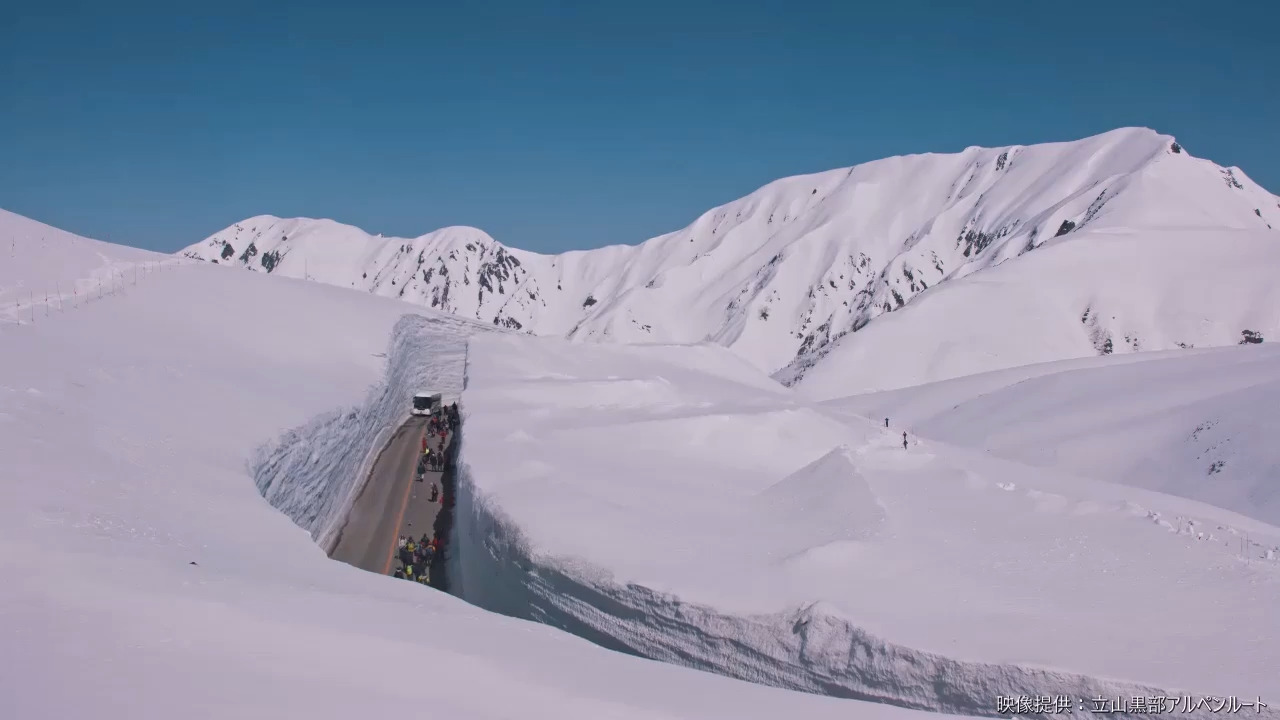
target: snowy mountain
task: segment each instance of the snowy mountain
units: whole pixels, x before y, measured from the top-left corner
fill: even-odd
[[[1276,527],[1274,413],[1280,356],[1270,345],[1082,358],[825,403],[780,385],[740,355],[719,346],[565,342],[300,280],[271,278],[59,235],[15,216],[0,216],[0,232],[14,231],[5,286],[56,289],[42,307],[0,314],[0,626],[0,694],[11,717],[202,718],[402,716],[429,706],[456,718],[870,718],[923,720],[920,709],[989,717],[1029,714],[997,699],[1046,698],[1060,716],[1160,709],[1207,720],[1229,695],[1262,720],[1278,718],[1280,527]],[[462,395],[456,514],[447,557],[452,596],[331,561],[318,547],[339,528],[373,453],[405,419],[411,394],[426,386]]]
[[[535,334],[636,342],[719,342],[790,385],[839,345],[844,358],[830,372],[859,377],[858,387],[840,386],[834,394],[907,385],[1031,362],[1097,354],[1237,343],[1246,329],[1264,336],[1280,331],[1280,303],[1273,302],[1274,268],[1280,267],[1280,200],[1252,182],[1242,171],[1194,158],[1172,138],[1142,128],[1127,128],[1072,142],[895,157],[833,171],[778,180],[737,201],[713,209],[682,230],[640,243],[549,256],[508,248],[476,228],[450,227],[413,239],[375,237],[329,220],[250,217],[183,251],[187,257],[354,288]],[[880,376],[878,367],[864,372],[866,351],[883,356],[879,342],[861,342],[862,330],[878,327],[886,315],[900,316],[891,337],[920,338],[962,360],[937,357]],[[974,297],[950,313],[911,313],[921,299],[968,277],[973,280],[953,297]],[[997,285],[977,291],[990,269],[1012,259]],[[1015,333],[1021,354],[983,335]],[[920,355],[920,346],[894,341],[885,350]],[[1004,316],[1035,304],[1030,320]]]

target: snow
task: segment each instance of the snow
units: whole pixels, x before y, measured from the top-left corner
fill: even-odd
[[[352,489],[355,472],[378,433],[403,414],[419,381],[460,387],[466,339],[476,325],[440,315],[406,317],[405,304],[316,284],[194,265],[158,270],[106,297],[26,322],[0,325],[0,637],[0,716],[16,718],[283,718],[417,717],[425,709],[450,718],[921,718],[913,711],[777,690],[610,652],[548,627],[487,613],[451,596],[330,561],[317,545]],[[88,287],[103,269],[151,261],[135,251],[63,237],[61,251],[22,254],[23,267],[5,264],[6,277],[28,284],[59,277]],[[264,501],[254,484],[255,474],[271,498],[290,518]]]
[[[1175,228],[1157,232],[1102,231],[1090,233],[929,291],[909,306],[845,337],[796,385],[810,397],[827,398],[901,388],[983,372],[1070,358],[1097,356],[1100,352],[1132,353],[1137,351],[1238,344],[1247,329],[1272,338],[1280,336],[1280,283],[1273,281],[1280,264],[1280,236],[1267,232]]]
[[[906,717],[919,710],[995,716],[997,695],[1069,695],[1085,717],[1089,698],[1195,694],[1280,698],[1280,525],[1275,437],[1280,201],[1235,168],[1221,168],[1148,129],[1126,128],[1073,142],[899,157],[775,182],[648,242],[548,256],[507,248],[476,228],[448,227],[414,239],[386,238],[328,220],[252,217],[172,257],[98,243],[4,212],[0,219],[0,407],[0,695],[4,717],[328,717],[432,711],[451,717]],[[410,396],[427,387],[461,399],[459,487],[449,575],[458,598],[357,570],[325,557],[378,448],[407,416]]]
[[[1280,449],[1271,441],[1280,431],[1275,409],[1280,406],[1280,348],[1265,344],[1230,348],[1141,354],[1050,363],[971,376],[924,386],[833,400],[824,406],[855,415],[886,416],[926,436],[1041,467],[1067,469],[1078,474],[1202,501],[1272,525],[1280,525]],[[1236,543],[1236,538],[1217,533],[1223,543]],[[1252,554],[1262,557],[1268,548],[1260,545]]]
[[[1280,199],[1253,183],[1243,171],[1193,157],[1171,137],[1143,128],[1123,128],[1079,141],[888,158],[852,167],[777,180],[734,202],[709,210],[685,228],[636,244],[547,256],[509,248],[476,228],[446,228],[415,238],[386,238],[328,220],[259,216],[242,221],[184,250],[183,256],[261,272],[311,279],[402,300],[527,333],[597,341],[658,344],[714,342],[790,385],[820,367],[837,395],[901,387],[1027,363],[1096,355],[1110,337],[1114,353],[1236,343],[1243,329],[1280,333],[1274,276],[1280,235]],[[846,383],[835,389],[832,375],[846,375]],[[894,356],[893,368],[875,361]]]
[[[623,346],[489,333],[470,339],[459,489],[460,566],[451,573],[457,593],[483,607],[563,627],[604,645],[772,685],[958,713],[989,714],[994,694],[1060,694],[1081,697],[1147,694],[1280,695],[1280,628],[1271,616],[1280,594],[1280,562],[1241,557],[1236,533],[1270,546],[1280,544],[1280,528],[1192,500],[1089,478],[1052,466],[1038,468],[915,436],[908,451],[901,446],[902,431],[785,390],[719,346]],[[1078,387],[1067,377],[1040,392],[1039,409],[1069,405]],[[1207,387],[1202,394],[1225,400],[1248,380]],[[1135,393],[1156,396],[1167,386],[1159,379]],[[1267,431],[1263,428],[1238,440],[1255,444]]]
[[[168,269],[183,262],[171,256],[87,239],[4,210],[0,209],[0,300],[0,323],[32,323],[107,295],[124,292],[152,273]]]

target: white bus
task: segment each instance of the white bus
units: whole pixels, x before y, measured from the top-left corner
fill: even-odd
[[[436,411],[440,410],[442,406],[442,393],[421,392],[414,395],[411,411],[411,415],[422,416],[429,415]]]

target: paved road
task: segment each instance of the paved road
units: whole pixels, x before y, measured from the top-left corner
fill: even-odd
[[[416,466],[422,451],[422,441],[426,426],[426,418],[413,417],[398,430],[376,460],[368,480],[354,504],[330,557],[373,572],[390,574],[396,565],[393,556],[398,536],[409,535],[419,539],[424,533],[431,537],[441,504],[429,500],[432,482],[442,488],[442,473],[428,471],[423,482],[415,481]]]

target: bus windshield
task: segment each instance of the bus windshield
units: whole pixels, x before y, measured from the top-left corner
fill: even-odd
[[[427,410],[431,408],[433,398],[429,396],[415,396],[413,400],[413,408],[420,410]]]

